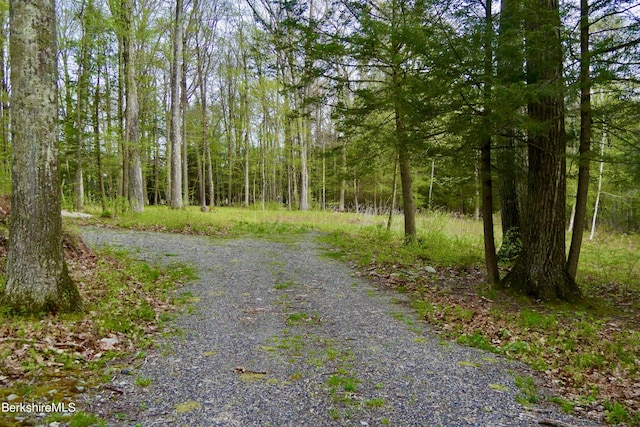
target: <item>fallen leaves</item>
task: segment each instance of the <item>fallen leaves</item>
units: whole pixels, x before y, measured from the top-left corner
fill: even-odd
[[[103,361],[118,356],[135,353],[141,338],[159,331],[157,320],[161,314],[177,308],[169,300],[168,290],[174,285],[176,276],[171,280],[168,273],[158,274],[131,262],[108,255],[97,256],[77,237],[66,235],[63,241],[66,258],[72,278],[78,285],[87,311],[83,313],[35,317],[2,315],[0,323],[0,386],[7,392],[20,396],[24,387],[29,386],[31,398],[49,398],[54,386],[56,395],[71,396],[86,389],[86,382],[102,374]],[[0,415],[0,425],[4,421]],[[85,384],[78,386],[79,381]]]
[[[234,372],[239,374],[241,379],[248,382],[261,380],[267,376],[267,372],[263,371],[257,371],[249,370],[242,366],[238,366],[233,369]]]
[[[638,331],[638,312],[634,315],[599,315],[595,318],[570,312],[563,314],[554,312],[552,307],[534,305],[525,309],[522,302],[504,293],[483,295],[483,274],[480,268],[437,267],[435,274],[422,267],[379,263],[374,260],[360,270],[359,274],[383,287],[392,288],[411,293],[418,300],[416,307],[440,334],[453,338],[466,337],[465,342],[525,361],[541,371],[545,383],[553,387],[553,393],[572,401],[584,401],[588,395],[592,401],[577,407],[579,412],[602,418],[606,402],[623,402],[631,413],[640,411],[640,353]],[[531,315],[530,325],[522,319],[525,310]],[[535,326],[537,315],[543,319],[543,325]],[[610,300],[614,304],[619,301],[619,292]],[[465,362],[459,362],[464,366],[473,366]],[[635,362],[627,360],[635,355]],[[594,390],[597,398],[593,401]]]

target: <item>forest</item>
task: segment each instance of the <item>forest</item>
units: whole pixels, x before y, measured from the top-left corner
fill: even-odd
[[[555,2],[506,0],[497,7],[492,2],[316,1],[177,2],[83,0],[58,2],[52,22],[57,37],[46,48],[54,51],[55,94],[38,93],[54,111],[38,132],[31,129],[28,111],[35,93],[25,89],[34,81],[24,55],[32,44],[7,43],[9,32],[20,42],[22,26],[4,2],[1,76],[4,101],[0,110],[3,167],[0,182],[6,194],[12,188],[17,230],[42,226],[34,217],[47,215],[42,205],[29,224],[31,196],[81,212],[88,205],[99,205],[105,218],[127,211],[141,214],[148,205],[168,205],[174,210],[198,204],[204,213],[217,206],[278,207],[303,211],[314,209],[380,214],[403,213],[405,244],[417,243],[416,212],[438,210],[482,219],[487,282],[541,299],[575,301],[582,297],[576,278],[584,232],[599,225],[627,234],[638,230],[638,53],[640,22],[635,2]],[[20,144],[33,132],[57,136],[40,147],[40,157],[33,157],[35,147]],[[498,259],[516,260],[507,274],[501,278]],[[502,241],[496,245],[494,214],[499,211]],[[13,15],[18,23],[7,25]]]
[[[547,425],[599,422],[640,425],[638,243],[640,221],[640,4],[624,0],[162,0],[0,0],[0,379],[2,404],[32,402],[79,403],[80,413],[46,415],[49,425],[100,425],[121,420],[176,423],[230,421],[243,426],[256,421],[251,411],[212,413],[211,392],[233,397],[223,407],[244,409],[264,400],[263,417],[280,426],[290,408],[289,394],[320,396],[319,425],[413,424],[415,420],[438,425],[472,419],[507,425],[517,418]],[[396,389],[399,353],[416,372],[401,372],[416,397],[407,402]],[[0,425],[40,424],[36,412],[18,415],[2,410]],[[449,402],[433,411],[416,406],[435,399],[424,386],[437,370],[439,400]],[[193,388],[193,377],[180,360],[191,358],[210,386]],[[173,321],[195,321],[202,336],[186,335]],[[511,371],[505,360],[521,360],[537,373]],[[536,404],[557,403],[542,419]],[[459,382],[473,389],[459,402]],[[317,406],[295,414],[304,423]],[[253,394],[275,398],[237,403]],[[132,404],[120,413],[118,399]],[[166,341],[179,336],[185,347]]]
[[[514,194],[525,194],[527,169],[527,135],[533,130],[525,107],[543,89],[526,80],[530,60],[525,55],[525,24],[537,2],[423,1],[248,1],[58,0],[57,7],[61,179],[64,205],[81,211],[86,204],[100,204],[105,211],[140,210],[150,204],[220,206],[283,205],[290,209],[320,209],[374,213],[409,207],[396,199],[408,196],[418,210],[437,209],[469,216],[481,216],[482,142],[490,138],[494,209],[505,214]],[[598,1],[591,3],[563,2],[559,5],[561,72],[557,96],[562,98],[566,126],[567,227],[576,201],[581,156],[590,163],[586,220],[620,231],[633,232],[640,228],[638,124],[638,10],[632,1]],[[9,193],[11,147],[9,121],[8,1],[2,7],[2,62],[0,70],[5,101],[0,111],[2,168],[0,180],[4,193]],[[582,150],[585,131],[592,148]],[[587,108],[584,90],[591,96]]]

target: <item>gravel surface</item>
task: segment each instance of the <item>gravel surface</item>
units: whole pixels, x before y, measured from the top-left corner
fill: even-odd
[[[401,294],[379,289],[354,275],[346,265],[322,255],[324,250],[310,234],[291,244],[251,239],[227,240],[159,233],[119,231],[88,227],[80,232],[89,246],[105,245],[128,248],[134,257],[153,262],[184,262],[196,266],[200,278],[183,288],[194,295],[194,310],[174,322],[184,332],[168,339],[148,355],[146,363],[131,375],[117,374],[110,387],[124,393],[120,394],[106,388],[91,399],[90,410],[108,420],[109,425],[183,426],[532,426],[547,418],[578,427],[595,423],[570,417],[553,408],[525,408],[515,400],[520,391],[513,380],[522,367],[485,352],[441,340],[416,318]],[[136,378],[150,378],[152,383],[146,387],[136,386]]]

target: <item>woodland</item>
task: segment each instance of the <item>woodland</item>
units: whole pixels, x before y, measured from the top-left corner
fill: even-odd
[[[411,293],[416,313],[458,342],[524,360],[564,391],[556,401],[571,411],[593,413],[611,423],[638,423],[638,232],[640,228],[640,5],[633,1],[485,0],[334,0],[66,0],[30,2],[0,0],[0,255],[3,269],[0,353],[8,357],[0,372],[3,397],[29,393],[42,378],[95,378],[105,360],[145,347],[179,298],[168,291],[193,275],[187,266],[159,272],[116,253],[95,254],[63,226],[60,209],[94,214],[85,224],[232,237],[248,235],[278,239],[310,230],[322,230],[338,256],[376,283]],[[534,386],[523,380],[524,401],[538,401]]]
[[[440,210],[484,220],[488,282],[499,282],[492,217],[499,211],[503,235],[499,256],[510,258],[524,252],[503,283],[536,297],[571,300],[580,296],[575,279],[583,232],[600,225],[629,234],[639,229],[638,71],[639,13],[635,2],[484,1],[248,1],[61,0],[56,3],[59,172],[63,205],[78,211],[97,203],[106,217],[128,210],[141,213],[147,205],[189,206],[283,206],[304,211],[314,209],[378,213],[398,211],[404,213],[406,242],[416,241],[415,210]],[[11,178],[9,19],[8,1],[2,3],[2,61],[0,69],[4,101],[1,108],[0,186],[9,194]],[[568,256],[565,252],[565,229],[574,230]],[[539,278],[536,267],[548,256],[552,260]]]

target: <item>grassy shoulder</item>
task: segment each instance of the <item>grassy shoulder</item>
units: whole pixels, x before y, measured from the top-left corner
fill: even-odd
[[[284,240],[309,230],[323,231],[324,241],[330,244],[325,256],[346,260],[362,275],[384,287],[411,294],[415,310],[444,337],[523,361],[531,366],[551,389],[551,399],[568,411],[603,419],[611,424],[622,423],[640,426],[640,263],[640,237],[602,233],[594,240],[584,242],[578,280],[586,296],[585,302],[579,305],[546,304],[502,292],[484,284],[482,225],[477,221],[435,213],[418,216],[418,244],[410,247],[403,245],[401,218],[395,218],[391,231],[386,228],[386,217],[365,215],[278,210],[264,211],[258,208],[220,208],[213,212],[201,212],[196,206],[175,212],[165,207],[150,207],[142,214],[127,214],[114,218],[89,220],[107,226],[211,235],[222,237],[256,236]],[[528,384],[523,402],[533,402],[539,398]],[[502,265],[503,275],[509,266]]]
[[[180,297],[176,291],[182,283],[194,277],[194,271],[187,266],[176,264],[164,269],[133,261],[123,252],[105,251],[95,254],[75,238],[65,236],[65,252],[71,275],[78,285],[84,301],[84,312],[74,314],[30,316],[16,316],[5,310],[0,313],[0,401],[20,409],[19,405],[56,405],[53,413],[43,419],[48,422],[64,421],[73,426],[95,425],[102,422],[94,415],[83,412],[79,403],[81,394],[99,386],[110,379],[112,371],[143,363],[147,350],[154,345],[154,337],[168,328],[167,321],[177,309]],[[27,413],[0,411],[0,425],[11,426],[41,424],[43,420],[31,411]]]
[[[426,222],[441,222],[440,227],[419,228],[419,244],[410,247],[404,246],[398,234],[379,227],[367,227],[351,231],[340,230],[329,234],[325,240],[341,250],[332,254],[352,261],[360,274],[384,286],[412,294],[413,308],[444,337],[523,361],[539,372],[544,384],[549,385],[550,400],[561,405],[564,410],[601,419],[612,424],[640,425],[640,273],[637,266],[640,242],[637,236],[608,236],[585,244],[579,279],[587,299],[580,305],[542,303],[500,291],[483,283],[482,246],[470,235],[460,236],[456,227],[466,220],[440,218],[436,216]],[[540,398],[529,390],[522,402],[535,402]]]

